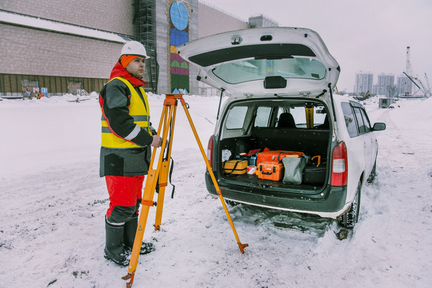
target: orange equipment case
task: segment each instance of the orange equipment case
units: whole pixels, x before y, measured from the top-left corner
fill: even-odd
[[[260,163],[265,162],[279,163],[281,162],[283,158],[292,157],[298,158],[303,157],[306,155],[302,152],[298,152],[279,150],[270,150],[266,148],[263,152],[258,153],[257,160],[257,167]]]
[[[262,180],[281,181],[283,177],[284,173],[283,174],[284,168],[284,167],[282,163],[270,162],[262,162],[258,164],[256,174],[258,178]]]

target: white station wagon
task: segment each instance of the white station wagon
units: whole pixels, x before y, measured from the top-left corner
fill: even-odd
[[[223,194],[228,201],[282,210],[313,214],[323,217],[338,219],[341,225],[352,228],[358,220],[362,187],[367,180],[372,181],[375,175],[378,146],[374,131],[385,130],[385,123],[376,123],[372,126],[362,105],[345,97],[333,95],[340,71],[340,66],[329,52],[319,35],[313,30],[303,28],[273,27],[241,30],[214,35],[191,42],[179,49],[180,56],[199,68],[198,80],[224,91],[229,91],[231,96],[222,109],[208,147],[208,155]],[[271,150],[304,152],[305,165],[299,169],[301,182],[272,181],[260,178],[254,172],[257,167],[255,151]],[[227,173],[224,164],[233,159],[248,161],[248,173]],[[210,193],[217,194],[207,171],[206,176],[207,189]]]

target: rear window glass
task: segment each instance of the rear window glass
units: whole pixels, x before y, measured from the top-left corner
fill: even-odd
[[[239,129],[243,128],[245,118],[248,108],[247,106],[236,106],[229,110],[229,111],[226,122],[226,128],[229,129]]]
[[[292,128],[307,128],[306,110],[306,106],[292,106],[284,112],[278,111],[278,118],[279,120],[282,113],[287,113],[291,114],[294,120],[295,125],[296,126]],[[325,109],[323,105],[319,105],[314,107],[313,112],[313,126],[312,127],[324,129],[328,129],[328,122],[326,123],[325,119],[327,114]]]
[[[342,102],[342,108],[344,116],[345,123],[350,137],[354,137],[358,135],[358,132],[356,124],[354,117],[353,111],[351,105],[348,103],[344,102],[343,104]]]
[[[329,121],[328,117],[329,117],[326,110],[323,106],[319,106],[315,108],[314,115],[314,126],[320,128],[328,128],[329,126]]]
[[[213,74],[222,80],[227,83],[234,84],[251,81],[259,80],[263,80],[267,77],[274,76],[280,76],[284,78],[296,78],[316,80],[322,80],[326,75],[326,69],[324,65],[315,59],[309,58],[288,58],[286,59],[250,59],[221,64],[212,69]]]

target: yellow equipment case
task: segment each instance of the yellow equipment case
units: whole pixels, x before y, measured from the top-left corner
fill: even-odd
[[[246,160],[230,160],[225,162],[223,167],[224,171],[225,174],[234,175],[239,175],[246,174],[247,172],[248,161]]]

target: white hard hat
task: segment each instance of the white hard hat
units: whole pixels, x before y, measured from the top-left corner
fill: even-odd
[[[143,44],[137,41],[129,41],[125,43],[121,50],[121,55],[119,56],[128,55],[135,55],[143,57],[147,59],[149,58],[151,58],[147,55],[146,50]]]

